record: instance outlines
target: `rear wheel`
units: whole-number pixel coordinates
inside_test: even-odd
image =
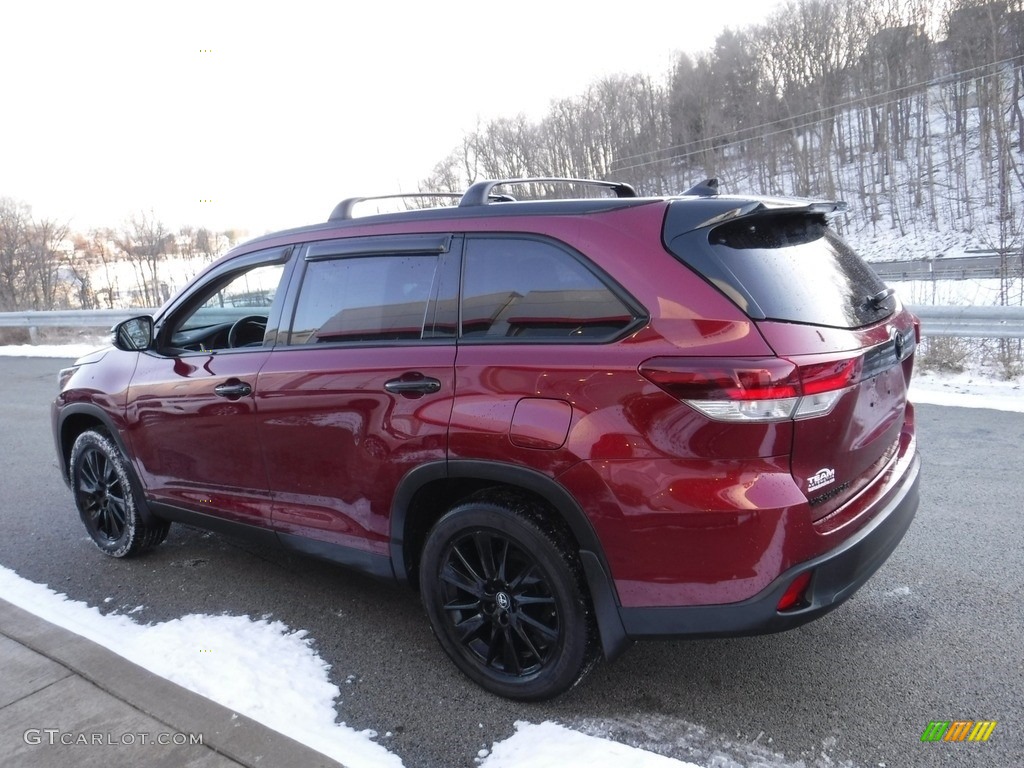
[[[529,519],[500,504],[484,501],[459,505],[440,519],[429,535],[421,558],[420,577],[421,593],[435,636],[460,670],[486,690],[505,697],[523,700],[547,699],[566,691],[584,675],[596,657],[596,635],[590,615],[582,574],[568,541],[539,520]]]
[[[94,542],[105,554],[119,558],[137,554],[162,542],[169,531],[169,523],[162,521],[147,524],[139,514],[137,501],[130,478],[131,469],[118,448],[108,435],[98,430],[87,430],[76,439],[70,456],[70,477],[76,505],[87,531]]]

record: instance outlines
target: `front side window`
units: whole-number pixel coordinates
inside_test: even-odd
[[[232,277],[228,283],[218,288],[193,312],[179,325],[179,330],[187,330],[210,325],[223,319],[242,315],[267,314],[274,301],[283,270],[282,263],[252,268]]]
[[[466,238],[462,309],[461,336],[466,341],[610,341],[635,321],[638,314],[577,257],[559,245],[543,240],[511,236]]]
[[[293,345],[347,342],[392,342],[423,339],[427,310],[438,274],[439,255],[434,254],[357,256],[309,261],[297,302],[290,341]]]
[[[200,351],[205,352],[242,347],[263,346],[270,311],[278,294],[285,267],[283,260],[285,252],[275,253],[276,263],[256,263],[224,273],[191,298],[183,309],[170,323],[164,336],[166,342],[163,346],[170,351]]]

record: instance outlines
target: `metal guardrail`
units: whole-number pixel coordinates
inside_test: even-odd
[[[0,327],[62,327],[85,328],[108,328],[123,320],[139,315],[152,314],[157,310],[142,308],[132,309],[83,310],[32,311],[22,312],[0,312]]]
[[[1024,338],[1024,306],[942,306],[914,305],[908,308],[921,319],[922,336],[938,336],[972,338]]]
[[[997,266],[967,265],[951,267],[947,265],[940,271],[930,272],[926,269],[927,264],[914,268],[904,268],[885,266],[878,263],[871,264],[878,277],[887,282],[926,281],[988,279],[998,279],[1001,275],[1001,269]]]
[[[156,310],[144,308],[128,309],[30,311],[24,312],[0,312],[0,327],[26,328],[29,332],[29,337],[32,344],[38,343],[38,329],[42,327],[58,327],[82,329],[97,329],[108,330],[114,325],[128,318],[145,314],[153,314]]]
[[[877,275],[886,281],[926,281],[1011,278],[1016,279],[1024,274],[1024,256],[1018,251],[1001,255],[998,251],[988,250],[967,251],[975,255],[965,257],[884,261],[871,261],[870,265]]]
[[[923,336],[947,336],[971,338],[1024,338],[1024,307],[1014,306],[943,306],[915,305],[908,308],[921,319]],[[119,310],[70,310],[27,312],[0,312],[0,327],[15,327],[28,328],[34,344],[37,329],[41,327],[96,328],[106,329],[127,318],[142,314],[151,314],[156,310],[142,308]]]

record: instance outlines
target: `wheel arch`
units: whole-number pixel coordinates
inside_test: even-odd
[[[416,582],[415,568],[427,534],[435,522],[454,504],[484,489],[505,488],[527,493],[544,501],[559,517],[579,547],[578,553],[589,590],[605,658],[612,661],[630,644],[621,621],[618,599],[599,538],[586,514],[572,495],[552,478],[529,468],[496,462],[472,460],[427,463],[412,470],[400,481],[392,503],[391,518],[390,554],[395,577],[402,583]]]
[[[61,409],[54,426],[62,475],[67,484],[71,485],[70,470],[70,458],[73,446],[79,435],[90,429],[99,428],[109,436],[125,458],[139,513],[146,525],[162,520],[152,512],[147,501],[140,481],[135,471],[131,455],[121,433],[108,413],[97,406],[85,403],[68,405]]]

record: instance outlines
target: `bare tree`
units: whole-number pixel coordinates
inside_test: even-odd
[[[420,183],[419,190],[425,192],[448,192],[455,193],[464,190],[466,184],[471,183],[478,178],[477,168],[474,154],[472,148],[476,142],[473,137],[467,136],[460,145],[441,161],[437,163],[429,176]]]
[[[13,311],[27,308],[27,265],[30,259],[31,241],[31,209],[25,204],[9,198],[0,198],[0,310]]]
[[[111,229],[94,229],[79,240],[76,246],[76,259],[75,269],[81,280],[90,285],[93,301],[97,307],[114,308],[122,306],[121,286],[115,267],[120,248],[117,243],[117,234]]]
[[[724,123],[715,75],[713,60],[710,56],[702,56],[694,60],[683,54],[678,60],[672,75],[669,100],[670,108],[670,125],[674,157],[677,162],[677,168],[685,177],[697,174],[707,177],[720,175],[717,151],[717,146],[724,143]]]
[[[856,231],[889,227],[895,236],[916,235],[934,242],[934,232],[960,233],[1004,251],[1021,241],[1024,180],[1024,0],[788,0],[759,25],[721,33],[712,51],[698,56],[682,54],[664,84],[640,75],[624,75],[595,82],[580,95],[555,101],[538,125],[519,118],[497,120],[480,127],[434,169],[429,188],[458,189],[479,176],[555,175],[621,178],[648,192],[676,191],[701,176],[719,176],[730,187],[768,194],[791,194],[855,200],[857,204],[840,225]]]
[[[143,212],[131,217],[121,230],[115,241],[125,259],[132,265],[136,276],[137,300],[134,304],[149,307],[157,307],[169,298],[167,288],[160,282],[159,271],[160,262],[167,254],[173,242],[173,238],[159,219],[151,211],[148,215]]]
[[[50,220],[34,221],[29,205],[4,197],[0,202],[0,309],[9,311],[26,310],[50,310],[61,304],[61,288],[66,286],[62,278],[61,268],[66,260],[65,252],[62,248],[68,231],[67,225]]]
[[[69,294],[73,291],[68,279],[71,275],[65,270],[72,254],[62,249],[68,234],[68,225],[59,223],[50,219],[44,219],[32,224],[29,246],[29,270],[27,274],[28,288],[31,298],[31,308],[37,310],[49,310],[68,305]]]

